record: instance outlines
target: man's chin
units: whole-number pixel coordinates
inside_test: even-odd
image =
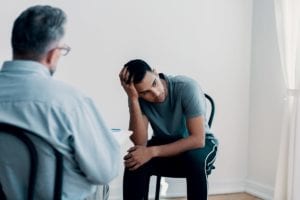
[[[166,97],[165,99],[165,96],[163,96],[161,97],[156,99],[157,104],[158,103],[161,103],[165,101]]]

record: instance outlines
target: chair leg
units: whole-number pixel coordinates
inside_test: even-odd
[[[160,192],[160,186],[161,180],[161,176],[157,176],[156,183],[156,189],[155,196],[155,200],[159,200]]]

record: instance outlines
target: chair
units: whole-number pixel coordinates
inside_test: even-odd
[[[25,146],[21,149],[28,150],[28,159],[30,160],[29,167],[29,172],[28,184],[24,183],[24,187],[28,186],[27,195],[27,200],[37,199],[34,196],[35,188],[37,187],[38,171],[41,170],[45,170],[39,168],[42,159],[39,155],[40,150],[34,142],[38,140],[43,141],[43,145],[47,144],[49,148],[53,150],[55,159],[54,162],[55,168],[53,174],[55,174],[53,192],[53,200],[59,200],[61,199],[63,184],[63,155],[59,152],[49,143],[45,140],[40,137],[36,134],[30,131],[5,123],[0,123],[0,134],[1,138],[0,140],[4,143],[0,143],[4,148],[5,141],[7,138],[7,141],[17,140],[17,141],[20,145],[24,144]],[[5,191],[5,182],[2,182],[1,184],[4,191]],[[18,155],[14,155],[17,159],[21,152],[17,152]],[[18,163],[22,166],[25,163]]]
[[[214,118],[215,110],[215,105],[214,101],[211,96],[210,96],[207,94],[205,94],[205,96],[207,100],[210,104],[210,111],[208,123],[208,126],[211,127]],[[161,179],[162,175],[152,174],[157,177],[156,180],[155,200],[159,200],[160,191],[160,187]],[[208,164],[206,167],[207,175],[211,174],[211,171],[216,168],[215,167],[212,162],[212,164]],[[167,177],[176,178],[186,178],[175,174]],[[145,199],[148,199],[148,191],[147,193]]]

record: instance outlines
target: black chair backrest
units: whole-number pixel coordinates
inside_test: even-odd
[[[212,98],[212,97],[205,93],[205,96],[206,98],[210,103],[211,108],[208,122],[209,127],[211,127],[214,117],[215,111],[215,104],[213,99]]]
[[[55,200],[59,200],[61,199],[63,184],[63,155],[58,151],[49,143],[45,140],[40,137],[36,134],[32,132],[15,126],[10,124],[4,123],[0,123],[0,133],[3,134],[7,134],[13,136],[18,139],[24,143],[28,150],[30,162],[30,170],[29,175],[28,186],[27,199],[30,200],[34,199],[34,194],[37,178],[37,173],[39,165],[39,158],[36,146],[35,145],[28,135],[33,135],[41,139],[50,146],[53,150],[55,156],[56,162],[55,176],[54,185],[54,190],[53,199]],[[2,188],[3,186],[6,183],[2,183]]]

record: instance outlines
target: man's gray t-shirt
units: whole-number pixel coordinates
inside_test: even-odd
[[[139,100],[140,104],[143,114],[147,116],[153,130],[153,135],[159,138],[166,139],[175,139],[189,136],[188,130],[186,124],[186,120],[190,118],[201,116],[205,117],[206,113],[206,103],[204,93],[196,81],[188,77],[180,75],[181,76],[167,76],[163,74],[160,74],[160,78],[165,79],[167,84],[168,89],[168,93],[166,98],[164,102],[160,103],[154,103],[148,102],[140,98]],[[210,131],[205,119],[205,130],[208,134]]]

